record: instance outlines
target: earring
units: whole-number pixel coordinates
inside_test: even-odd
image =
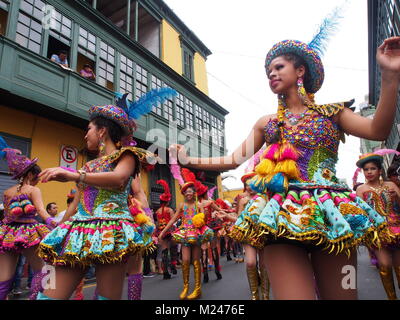
[[[308,96],[304,86],[303,80],[304,79],[300,77],[297,81],[298,90],[298,94],[300,98],[304,105],[308,105]]]
[[[99,152],[100,157],[101,156],[104,156],[105,154],[105,144],[103,139],[101,137],[98,148]]]

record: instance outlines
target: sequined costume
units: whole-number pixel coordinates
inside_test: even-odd
[[[4,218],[0,223],[0,254],[7,252],[21,253],[22,250],[33,247],[39,244],[42,240],[51,230],[44,224],[38,222],[35,218],[37,212],[30,199],[27,194],[21,193],[11,198],[4,195],[4,209],[5,214]],[[16,212],[20,213],[17,216]]]
[[[166,210],[165,207],[161,207],[161,210],[156,211],[157,223],[157,228],[155,232],[155,236],[158,237],[158,236],[162,231],[171,219],[171,214],[170,216],[169,210]],[[163,239],[170,239],[172,235],[171,234],[175,229],[173,225],[164,235]]]
[[[222,221],[216,217],[212,217],[213,210],[212,205],[214,203],[213,201],[204,207],[204,212],[206,220],[206,225],[211,229],[212,229],[215,235],[223,228]]]
[[[175,232],[171,233],[175,241],[184,245],[189,246],[193,244],[201,245],[203,243],[211,241],[214,235],[213,231],[206,225],[199,228],[195,227],[192,220],[197,213],[195,208],[189,208],[185,203],[184,205],[181,225]]]
[[[69,220],[55,228],[41,243],[39,249],[39,254],[45,261],[54,265],[83,265],[111,263],[126,261],[127,257],[143,249],[152,249],[153,245],[151,238],[135,221],[128,208],[128,197],[130,190],[132,176],[125,187],[119,190],[106,189],[87,185],[80,185],[81,198],[75,215]],[[87,163],[82,169],[89,173],[109,172],[114,170],[120,157],[126,152],[132,152],[138,160],[143,160],[146,155],[146,151],[133,147],[126,147],[109,155],[98,158]],[[138,173],[139,168],[137,160],[134,176]]]
[[[269,200],[263,208],[259,207],[259,218],[257,222],[247,219],[237,222],[235,231],[232,235],[235,239],[251,241],[260,248],[278,238],[301,241],[314,246],[320,246],[336,253],[349,250],[361,243],[371,246],[378,230],[385,227],[384,218],[380,215],[361,199],[351,192],[347,185],[341,184],[335,176],[335,168],[341,132],[332,117],[343,109],[344,105],[331,105],[331,109],[323,108],[316,110],[296,126],[289,126],[285,123],[282,131],[283,139],[295,146],[299,153],[297,163],[301,177],[300,181],[289,180],[287,192],[269,194]],[[271,119],[265,127],[265,138],[267,146],[271,144],[271,140],[279,129],[278,124],[278,119]]]
[[[386,234],[380,234],[381,241],[386,247],[386,245],[398,247],[400,243],[400,217],[399,213],[395,211],[396,203],[393,203],[389,190],[389,186],[382,186],[384,187],[374,190],[368,190],[363,193],[363,199],[373,208],[379,213],[386,218],[387,224],[392,237],[388,238]]]

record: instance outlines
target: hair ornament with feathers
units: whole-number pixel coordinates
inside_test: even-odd
[[[161,201],[168,202],[171,200],[171,195],[169,186],[166,180],[160,179],[159,181],[158,179],[156,183],[162,186],[164,190],[163,194],[161,194],[159,198]]]

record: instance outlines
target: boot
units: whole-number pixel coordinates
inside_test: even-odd
[[[31,285],[30,292],[29,300],[36,300],[37,298],[38,293],[43,291],[42,281],[43,277],[47,274],[40,272],[42,271],[37,271],[39,272],[35,272],[33,276]]]
[[[11,290],[12,284],[14,280],[14,278],[9,279],[11,280],[4,281],[0,281],[0,300],[6,300],[8,294]]]
[[[194,300],[200,298],[201,294],[201,265],[200,260],[194,260],[193,263],[194,267],[195,281],[195,288],[193,292],[188,296],[187,297],[188,300]]]
[[[133,274],[128,276],[128,300],[141,300],[143,274],[141,273],[137,274]],[[96,299],[99,300],[99,299],[100,298]]]
[[[177,270],[178,256],[178,246],[176,245],[172,245],[170,248],[170,252],[171,262],[170,266],[172,274],[176,275],[177,274]]]
[[[268,277],[267,270],[264,268],[262,268],[261,270],[260,268],[261,286],[261,290],[262,300],[269,300],[270,298],[270,282]]]
[[[172,263],[171,261],[170,267],[172,274],[176,275],[177,273],[176,264],[177,263],[173,261]]]
[[[216,248],[212,249],[212,255],[214,262],[215,268],[215,272],[218,280],[222,279],[222,276],[220,272],[221,268],[220,264],[219,263],[219,259],[218,250],[219,249]]]
[[[259,284],[258,273],[257,267],[247,267],[246,265],[246,270],[249,284],[251,295],[251,300],[260,300],[259,296],[258,285]]]
[[[169,260],[168,257],[168,249],[164,249],[162,252],[162,263],[163,275],[163,279],[171,279],[171,276],[168,271]]]
[[[389,300],[397,300],[394,284],[392,269],[391,267],[381,266],[379,268],[379,272],[381,279],[383,285]]]
[[[227,250],[227,256],[226,254],[227,260],[227,261],[231,261],[232,259],[231,255],[230,254],[230,249]]]
[[[189,285],[190,267],[190,262],[184,261],[182,263],[182,274],[184,286],[183,285],[183,290],[180,295],[180,299],[183,300],[186,298],[189,290]]]

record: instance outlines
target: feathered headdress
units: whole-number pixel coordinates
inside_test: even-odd
[[[197,181],[196,178],[195,174],[188,169],[183,167],[181,171],[182,177],[185,182],[181,187],[181,192],[182,194],[190,187],[194,187],[195,189],[196,181]]]
[[[171,195],[169,186],[166,180],[161,179],[156,182],[156,183],[162,186],[164,190],[164,193],[159,196],[161,197],[159,197],[161,201],[168,202],[171,200]]]
[[[215,191],[217,188],[217,186],[215,186],[213,187],[207,191],[208,198],[211,199],[213,198]]]

